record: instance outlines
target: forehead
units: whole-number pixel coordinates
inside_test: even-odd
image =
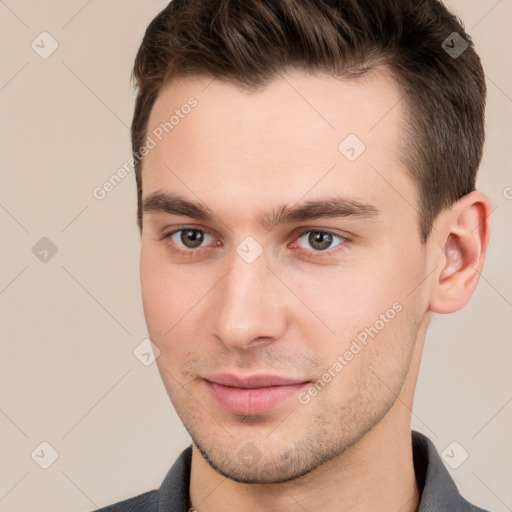
[[[324,195],[333,191],[357,200],[372,201],[382,209],[399,207],[404,193],[414,203],[414,188],[409,175],[400,162],[400,148],[403,126],[403,93],[384,67],[356,79],[339,79],[331,76],[294,71],[275,79],[263,88],[248,92],[232,84],[204,77],[197,77],[175,80],[162,89],[152,110],[148,126],[148,135],[154,139],[156,145],[145,158],[143,168],[143,197],[160,190],[177,191],[193,199],[210,197],[209,207],[221,209],[241,207],[248,216],[257,214],[258,201],[294,202],[308,194]]]
[[[272,146],[277,144],[268,144],[277,134],[280,142],[289,140],[291,145],[304,137],[320,141],[327,135],[335,140],[346,133],[354,133],[374,143],[401,121],[401,101],[403,94],[398,85],[383,65],[356,79],[337,78],[330,75],[291,71],[274,79],[263,87],[252,90],[241,89],[233,84],[205,77],[180,78],[172,81],[162,88],[153,107],[148,124],[150,130],[169,120],[175,111],[188,110],[186,106],[192,97],[197,100],[197,106],[178,123],[173,125],[173,134],[180,132],[180,124],[186,125],[188,131],[207,139],[216,133],[220,138],[224,134],[231,134],[230,144],[235,145],[250,136],[254,141]]]

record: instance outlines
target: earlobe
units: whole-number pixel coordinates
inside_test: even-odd
[[[455,203],[450,210],[439,215],[438,230],[439,234],[436,238],[435,246],[442,252],[438,259],[439,268],[433,285],[430,304],[430,310],[437,313],[450,313],[460,310],[468,303],[476,288],[483,266],[490,233],[490,222],[491,204],[489,198],[481,192],[475,191],[468,194]]]

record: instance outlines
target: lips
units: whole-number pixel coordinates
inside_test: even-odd
[[[301,379],[294,379],[271,375],[256,375],[245,377],[239,377],[229,374],[211,374],[203,379],[214,401],[228,412],[249,415],[260,415],[269,412],[282,402],[290,398],[310,383]]]
[[[297,379],[285,378],[280,376],[266,375],[255,375],[242,378],[229,374],[214,374],[204,378],[207,380],[225,386],[241,388],[261,388],[274,386],[299,384],[306,382],[304,379]]]

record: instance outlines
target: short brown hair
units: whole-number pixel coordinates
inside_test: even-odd
[[[401,157],[414,178],[419,194],[419,228],[423,243],[427,240],[436,217],[444,209],[474,189],[484,143],[485,77],[480,60],[460,21],[437,0],[173,0],[149,25],[137,54],[132,76],[138,91],[131,131],[133,153],[137,153],[144,143],[151,111],[160,90],[174,77],[206,76],[229,82],[249,90],[261,88],[285,70],[294,69],[328,73],[338,77],[357,77],[378,65],[387,64],[402,89],[407,107],[407,117],[404,128],[407,134]],[[138,200],[138,223],[142,230],[142,158],[135,163]],[[445,50],[454,47],[456,43],[468,47],[458,56]]]

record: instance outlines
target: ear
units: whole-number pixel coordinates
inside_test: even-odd
[[[490,217],[492,210],[491,202],[486,195],[478,191],[474,191],[464,196],[449,209],[440,214],[436,223],[436,234],[433,238],[434,250],[439,251],[436,261],[437,265],[431,291],[430,311],[437,313],[451,313],[462,309],[469,301],[475,290],[483,267],[491,229]]]

